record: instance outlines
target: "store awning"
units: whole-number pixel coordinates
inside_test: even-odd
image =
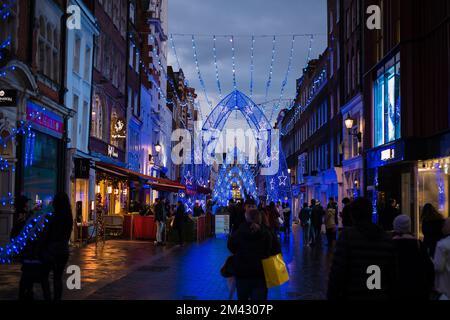
[[[146,175],[133,171],[129,169],[106,163],[101,162],[97,162],[95,165],[96,169],[114,174],[127,176],[131,178],[140,179],[144,180],[155,190],[169,192],[177,192],[180,190],[186,190],[186,186],[178,182],[168,179],[159,178]]]

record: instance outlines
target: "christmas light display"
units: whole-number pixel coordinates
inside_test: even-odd
[[[266,84],[265,99],[266,101],[267,99],[270,87],[272,81],[273,69],[275,59],[276,43],[276,36],[273,36],[272,45],[272,54],[270,66],[269,71],[269,76],[268,80]]]
[[[19,255],[30,241],[35,241],[39,235],[45,228],[49,218],[53,213],[43,213],[39,212],[30,217],[26,222],[24,227],[17,237],[13,238],[9,243],[4,246],[0,247],[0,263],[2,264],[11,263],[14,256]]]
[[[219,100],[222,100],[222,91],[220,82],[218,64],[217,59],[216,36],[213,36],[213,48],[214,64],[215,68],[216,80],[217,85],[219,94]]]

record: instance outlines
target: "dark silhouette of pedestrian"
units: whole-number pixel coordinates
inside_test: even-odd
[[[175,212],[175,216],[173,224],[175,230],[177,230],[178,236],[178,241],[179,245],[183,246],[184,242],[183,241],[183,233],[186,216],[185,215],[185,208],[182,202],[178,200],[177,205],[177,207]]]
[[[65,192],[60,192],[55,195],[53,199],[52,206],[54,211],[52,216],[49,219],[48,226],[43,234],[44,247],[43,254],[45,263],[47,267],[47,277],[49,272],[53,272],[53,300],[61,300],[63,289],[63,282],[62,277],[67,263],[69,259],[69,242],[73,226],[71,204],[68,196]]]
[[[350,204],[351,202],[349,198],[345,197],[342,201],[343,207],[343,209],[341,213],[342,224],[343,228],[350,227],[353,225],[350,213]]]
[[[262,216],[258,210],[251,210],[245,213],[246,221],[240,225],[238,229],[231,235],[228,241],[228,248],[233,255],[232,259],[233,263],[233,272],[236,279],[236,285],[238,300],[242,301],[249,300],[267,300],[268,290],[266,284],[262,262],[262,260],[268,258],[272,252],[272,245],[273,237],[262,221]]]
[[[439,212],[432,204],[428,203],[423,206],[422,213],[421,212],[422,232],[424,237],[423,240],[426,247],[430,256],[433,257],[435,253],[436,243],[444,237],[442,230],[445,220],[443,216]]]
[[[331,300],[387,300],[393,298],[394,285],[396,270],[396,259],[395,250],[389,235],[378,226],[372,223],[372,206],[371,202],[363,198],[357,198],[351,205],[350,209],[352,218],[354,225],[343,230],[341,236],[337,241],[336,248],[329,276],[327,297]],[[378,270],[382,274],[377,274]],[[368,277],[373,276],[371,280]],[[370,287],[367,285],[370,281]]]
[[[422,242],[414,237],[411,232],[411,220],[409,216],[405,215],[399,215],[394,219],[393,226],[394,233],[393,236],[393,244],[396,249],[397,259],[397,275],[395,283],[395,289],[394,298],[405,300],[429,300],[434,283],[434,266],[432,261],[428,254],[426,249]]]
[[[311,199],[311,224],[312,230],[311,234],[312,238],[312,244],[316,244],[321,242],[321,229],[323,222],[323,218],[325,214],[325,212],[322,206],[315,199]]]
[[[388,202],[387,205],[380,215],[380,223],[382,228],[386,231],[392,231],[393,229],[393,222],[396,216],[397,216],[401,213],[400,212],[397,206],[397,203],[395,199],[391,198]]]
[[[305,246],[309,246],[311,242],[310,232],[311,228],[311,209],[309,208],[308,203],[304,202],[303,207],[300,212],[300,221],[303,232],[303,245]]]
[[[42,258],[43,243],[41,235],[38,238],[33,240],[29,239],[19,257],[22,265],[21,268],[21,276],[19,284],[19,300],[34,300],[34,283],[40,283],[42,290],[44,300],[51,300],[50,289],[45,265]],[[33,214],[29,210],[28,204],[30,199],[24,196],[20,196],[15,199],[14,205],[15,209],[16,221],[11,231],[10,236],[11,240],[17,238],[27,223],[33,224],[34,220],[29,220]]]

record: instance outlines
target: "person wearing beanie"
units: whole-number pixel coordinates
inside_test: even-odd
[[[435,270],[436,274],[436,279],[435,283],[436,289],[439,292],[443,295],[440,299],[450,299],[450,218],[447,218],[444,223],[444,226],[442,230],[444,238],[437,243],[434,259]]]
[[[429,300],[432,291],[434,280],[434,270],[433,263],[430,258],[425,247],[421,241],[415,238],[411,231],[411,220],[408,215],[402,214],[396,217],[393,222],[393,242],[396,249],[398,268],[397,279],[394,292],[394,298],[402,300]]]

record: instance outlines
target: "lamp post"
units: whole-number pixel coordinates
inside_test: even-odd
[[[161,148],[162,148],[159,142],[160,141],[158,141],[155,146],[155,150],[158,154],[159,153],[161,152]]]

